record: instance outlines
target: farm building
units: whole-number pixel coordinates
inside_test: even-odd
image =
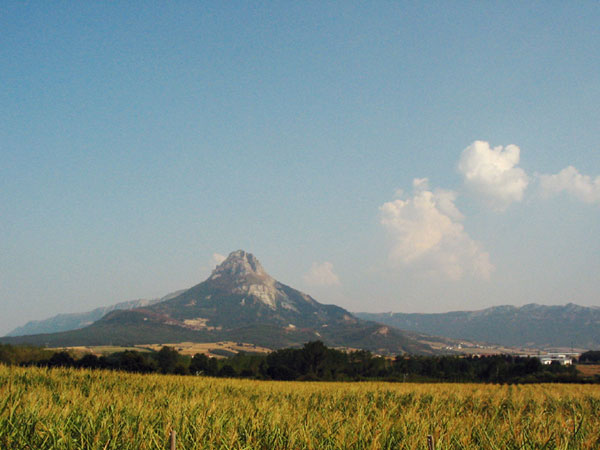
[[[573,363],[573,359],[569,356],[564,354],[549,354],[543,355],[538,356],[542,364],[546,365],[550,365],[554,362],[558,362],[562,365],[570,365]]]

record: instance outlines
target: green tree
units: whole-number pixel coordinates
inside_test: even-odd
[[[204,354],[198,353],[193,356],[189,368],[189,372],[194,375],[208,375],[210,364],[210,358]]]
[[[176,350],[172,348],[167,346],[163,346],[156,356],[159,369],[164,374],[170,373],[174,373],[179,358],[179,354]]]

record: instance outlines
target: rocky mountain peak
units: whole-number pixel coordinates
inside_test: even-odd
[[[225,287],[233,293],[246,295],[256,299],[270,308],[275,309],[279,306],[286,307],[290,307],[287,296],[284,292],[280,290],[276,281],[263,268],[257,258],[253,255],[242,250],[238,250],[231,253],[212,273],[208,281]]]
[[[218,278],[218,276],[225,276],[236,279],[251,277],[264,278],[271,278],[265,271],[256,257],[252,254],[242,250],[238,250],[231,253],[222,263],[216,267],[211,276],[211,278]]]

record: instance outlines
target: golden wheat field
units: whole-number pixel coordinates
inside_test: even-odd
[[[70,369],[25,368],[0,366],[0,449],[163,449],[169,447],[168,436],[171,429],[177,431],[177,449],[427,449],[427,435],[434,435],[436,449],[600,449],[600,389],[593,385],[536,385],[506,386],[474,384],[331,383],[281,382],[131,374]]]

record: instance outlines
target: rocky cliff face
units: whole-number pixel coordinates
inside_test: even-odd
[[[246,300],[250,303],[257,301],[274,311],[280,308],[296,310],[292,301],[286,293],[282,285],[268,274],[255,256],[242,250],[238,250],[230,254],[225,261],[216,268],[206,282],[211,287],[227,291],[235,295],[243,295],[244,297],[241,301],[242,306],[246,305]]]
[[[251,278],[261,281],[275,281],[272,277],[266,273],[259,261],[255,256],[242,250],[232,252],[220,265],[218,265],[215,269],[209,279],[216,279],[223,275],[231,279],[232,281],[242,283]]]

